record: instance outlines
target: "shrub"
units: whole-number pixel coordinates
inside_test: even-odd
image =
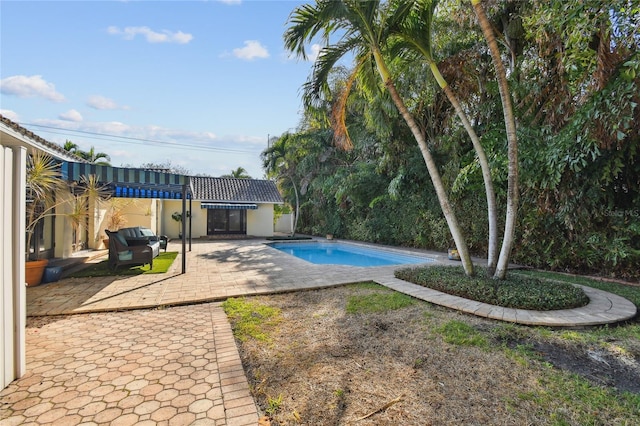
[[[462,267],[434,266],[401,269],[396,271],[395,276],[400,279],[449,294],[494,305],[511,308],[537,310],[545,310],[568,309],[583,306],[589,302],[588,298],[580,288],[568,283],[545,281],[533,277],[509,275],[507,279],[499,281],[488,277],[485,270],[478,268],[478,275],[471,277],[465,275]]]

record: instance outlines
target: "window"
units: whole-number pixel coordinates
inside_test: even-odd
[[[224,234],[246,234],[246,210],[222,209],[209,209],[207,212],[207,235]]]

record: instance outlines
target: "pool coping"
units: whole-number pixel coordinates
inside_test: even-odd
[[[354,265],[342,263],[316,263],[290,253],[285,253],[312,264],[319,265],[336,265],[362,267],[395,266],[412,265],[429,264],[440,261],[434,256],[432,256],[427,252],[394,247],[382,245],[377,245],[356,241],[331,239],[333,240],[313,239],[305,240],[283,241],[271,241],[265,244],[270,247],[280,251],[284,251],[272,246],[279,244],[340,244],[344,246],[352,246],[363,249],[378,252],[388,252],[389,254],[419,260],[421,262],[403,263],[396,263],[388,265]]]
[[[429,302],[479,316],[522,324],[568,327],[615,323],[631,319],[638,313],[635,305],[622,297],[588,287],[586,291],[592,302],[582,308],[557,311],[531,311],[503,308],[452,296],[395,278],[394,272],[399,266],[362,267],[327,265],[316,265],[266,246],[262,240],[194,241],[192,252],[188,252],[187,274],[179,274],[178,269],[182,259],[180,253],[168,274],[89,278],[64,278],[58,282],[27,288],[27,316],[55,315],[151,308],[220,301],[228,298],[319,289],[363,281],[372,281]],[[423,254],[436,259],[438,264],[459,265],[460,261],[451,261],[442,253],[423,251]],[[170,243],[169,250],[176,250],[179,245]],[[436,264],[432,262],[423,265]]]

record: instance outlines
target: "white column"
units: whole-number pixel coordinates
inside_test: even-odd
[[[26,330],[26,289],[25,264],[26,242],[25,238],[26,230],[26,170],[27,150],[23,146],[13,150],[13,215],[12,221],[13,245],[13,260],[14,264],[13,273],[14,352],[14,363],[15,379],[23,376],[26,371],[26,344],[25,340]]]
[[[13,268],[11,243],[11,196],[12,192],[11,183],[11,150],[0,145],[0,162],[2,166],[0,174],[0,190],[4,195],[0,200],[0,323],[2,335],[0,342],[0,388],[4,388],[11,382],[13,373],[13,324],[12,307],[13,303],[12,292],[12,272]]]

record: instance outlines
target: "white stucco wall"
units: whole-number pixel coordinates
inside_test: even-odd
[[[288,233],[292,233],[294,224],[294,213],[287,213],[280,216],[276,222],[275,227],[275,232]]]
[[[247,210],[247,235],[265,237],[274,235],[274,219],[273,204],[258,204],[258,209],[254,210]],[[181,200],[163,200],[160,211],[161,231],[156,233],[167,235],[173,239],[178,239],[179,223],[170,218],[173,213],[182,211],[182,204]],[[200,201],[193,201],[191,213],[192,229],[192,238],[199,238],[207,235],[207,209],[202,209]],[[187,200],[187,210],[189,210],[189,203]],[[188,231],[188,221],[187,223],[187,233]]]
[[[2,195],[0,202],[0,329],[0,389],[5,387],[12,381],[22,376],[26,371],[26,348],[25,337],[26,315],[25,258],[26,244],[25,240],[26,158],[26,149],[21,147],[7,147],[0,143],[0,188]]]
[[[269,237],[274,235],[274,213],[273,204],[259,204],[257,210],[247,210],[247,235],[263,237]]]

